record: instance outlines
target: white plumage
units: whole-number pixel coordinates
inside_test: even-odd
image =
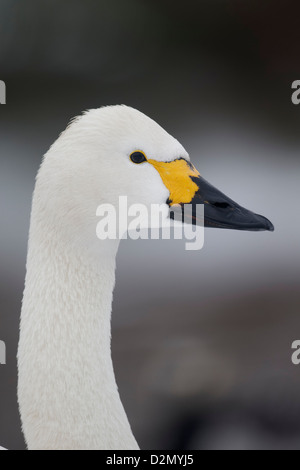
[[[180,144],[153,121],[134,109],[120,106],[92,110],[73,122],[46,154],[37,178],[32,210],[26,280],[21,319],[21,330],[18,356],[19,362],[19,402],[24,433],[29,449],[139,449],[119,397],[111,359],[110,330],[112,296],[115,280],[115,259],[119,242],[114,240],[100,241],[96,238],[96,209],[99,204],[108,202],[117,205],[119,195],[128,195],[129,203],[165,203],[169,194],[158,173],[151,165],[134,165],[127,156],[140,147],[152,158],[168,161],[188,155]]]

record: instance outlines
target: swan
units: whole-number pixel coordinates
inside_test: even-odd
[[[101,204],[109,203],[117,206],[119,196],[127,195],[129,203],[142,203],[148,207],[155,203],[173,207],[186,203],[205,205],[205,226],[257,231],[262,230],[273,231],[273,226],[270,221],[243,208],[205,181],[191,163],[188,154],[181,144],[154,121],[135,109],[125,106],[110,106],[88,111],[73,120],[45,155],[38,173],[33,198],[28,248],[27,269],[21,315],[20,334],[18,353],[18,398],[23,431],[28,450],[139,450],[119,395],[111,357],[111,309],[115,278],[115,262],[119,240],[100,240],[96,237],[97,207]]]

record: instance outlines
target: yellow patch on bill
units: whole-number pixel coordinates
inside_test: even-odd
[[[170,192],[170,197],[169,197],[171,205],[178,204],[187,204],[191,202],[195,195],[198,189],[197,184],[190,178],[200,176],[200,175],[196,168],[184,159],[180,159],[169,162],[165,162],[149,159],[148,162],[153,165],[160,175],[164,184]]]

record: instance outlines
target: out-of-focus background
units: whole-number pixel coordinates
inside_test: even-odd
[[[276,227],[275,233],[246,233],[206,230],[205,248],[199,252],[186,252],[183,241],[123,241],[118,257],[117,281],[113,309],[113,357],[121,396],[138,442],[143,449],[300,449],[300,369],[291,363],[291,343],[300,338],[299,293],[300,258],[299,245],[300,158],[300,108],[291,103],[291,83],[300,78],[299,48],[300,44],[299,2],[286,0],[203,0],[199,1],[103,0],[0,0],[0,78],[7,84],[7,104],[0,107],[0,205],[1,209],[0,248],[0,338],[7,344],[7,366],[0,366],[0,444],[11,449],[25,449],[18,414],[16,391],[17,381],[16,358],[19,318],[25,270],[27,236],[34,179],[43,155],[72,117],[89,108],[122,103],[136,107],[156,120],[183,143],[203,176],[243,205],[270,218]]]

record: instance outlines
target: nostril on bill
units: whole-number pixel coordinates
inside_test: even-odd
[[[225,209],[229,208],[231,207],[229,203],[225,202],[213,202],[215,203],[210,203],[210,205],[211,205],[218,208]]]

